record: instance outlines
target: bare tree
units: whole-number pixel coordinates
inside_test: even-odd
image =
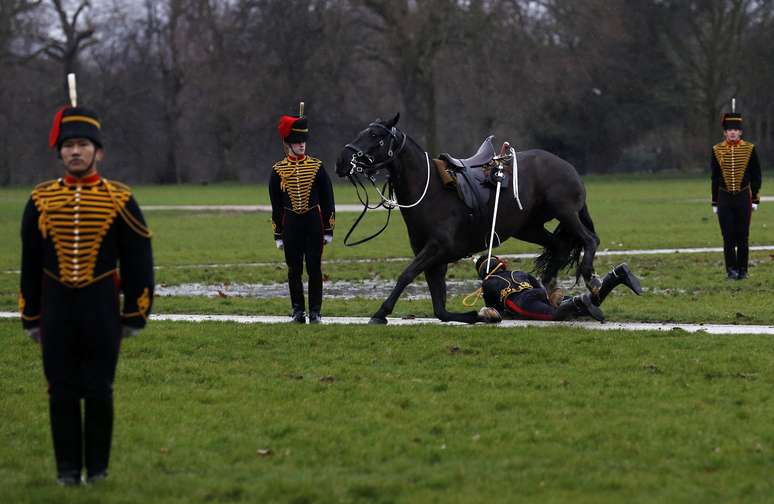
[[[3,0],[0,4],[0,64],[9,63],[15,59],[11,46],[12,42],[18,38],[24,27],[22,16],[38,8],[41,4],[43,0]]]
[[[71,15],[68,14],[66,6],[62,0],[49,0],[57,16],[59,25],[64,38],[59,40],[50,35],[43,50],[48,56],[62,64],[64,74],[78,72],[78,59],[82,52],[98,42],[95,36],[96,30],[89,19],[85,20],[86,26],[81,29],[79,19],[91,6],[89,0],[81,0]]]
[[[431,152],[436,152],[438,147],[438,121],[437,70],[435,61],[441,50],[451,42],[454,32],[453,25],[460,3],[454,0],[430,0],[419,2],[408,0],[393,1],[379,0],[356,0],[355,2],[372,13],[371,20],[363,22],[378,36],[368,39],[363,47],[365,57],[379,61],[384,65],[400,91],[407,110],[415,117],[424,133],[426,148]]]
[[[740,51],[752,16],[763,4],[753,0],[700,0],[686,3],[675,2],[671,7],[670,18],[674,21],[664,32],[666,41],[679,70],[679,78],[683,79],[689,92],[685,97],[699,120],[701,135],[698,140],[703,144],[711,143],[717,135],[720,108],[738,89],[737,76],[740,70]]]

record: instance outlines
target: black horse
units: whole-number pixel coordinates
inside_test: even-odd
[[[483,223],[472,220],[470,211],[456,193],[445,188],[426,151],[405,133],[395,127],[399,114],[389,121],[375,120],[342,150],[336,165],[337,175],[352,177],[362,173],[370,177],[385,169],[407,228],[415,258],[401,274],[393,290],[369,322],[385,324],[401,293],[420,273],[424,272],[431,295],[435,316],[441,320],[471,323],[483,321],[476,312],[449,312],[446,308],[446,273],[449,264],[487,248],[494,207],[493,199],[489,204],[489,212]],[[586,206],[586,191],[573,165],[550,153],[539,149],[516,153],[519,196],[523,209],[519,209],[511,191],[502,190],[496,222],[496,231],[500,241],[512,237],[543,246],[543,252],[536,260],[536,269],[545,285],[553,284],[560,270],[576,264],[576,282],[582,275],[588,288],[598,288],[598,277],[594,276],[593,260],[599,241]],[[543,224],[555,218],[560,222],[552,233]]]

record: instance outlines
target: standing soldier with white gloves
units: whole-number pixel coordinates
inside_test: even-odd
[[[724,114],[722,121],[725,140],[713,146],[711,161],[711,191],[713,211],[717,214],[724,242],[724,258],[727,280],[742,280],[748,277],[749,237],[751,214],[760,202],[759,193],[762,182],[761,169],[755,145],[741,139],[743,127],[741,114],[734,112]]]
[[[272,221],[274,237],[277,247],[284,250],[288,273],[288,281],[292,311],[292,323],[306,323],[302,276],[304,259],[308,276],[309,323],[321,323],[322,285],[321,259],[324,245],[332,242],[335,222],[335,208],[332,184],[320,160],[306,154],[306,141],[309,133],[307,121],[301,109],[299,116],[280,116],[278,129],[286,156],[273,166],[269,184],[269,190],[272,207]]]
[[[49,385],[50,422],[59,484],[68,486],[95,482],[107,476],[113,428],[113,387],[121,339],[137,333],[146,325],[153,299],[154,277],[150,236],[139,207],[127,186],[101,177],[96,168],[103,156],[100,120],[94,111],[74,106],[61,109],[56,115],[49,139],[51,148],[56,148],[65,168],[64,177],[39,184],[32,192],[22,219],[22,261],[19,305],[23,326],[30,337],[41,344],[44,371]],[[122,291],[124,299],[122,312],[119,295]]]

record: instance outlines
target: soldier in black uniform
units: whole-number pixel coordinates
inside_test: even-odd
[[[490,322],[498,322],[502,317],[532,320],[558,321],[583,316],[589,316],[603,322],[604,316],[599,307],[610,292],[620,284],[626,285],[639,296],[642,292],[639,280],[629,269],[625,263],[616,267],[602,279],[601,286],[597,292],[549,300],[549,295],[540,281],[530,274],[520,271],[509,271],[505,262],[493,255],[488,263],[486,257],[482,256],[476,262],[476,269],[482,281],[482,290],[486,308],[482,310],[481,315],[489,318]]]
[[[288,273],[288,281],[292,310],[292,322],[305,323],[305,302],[302,279],[303,265],[305,259],[308,277],[309,303],[309,323],[321,323],[322,285],[321,259],[324,244],[332,243],[335,220],[335,209],[332,183],[319,159],[306,155],[306,141],[308,137],[307,117],[283,115],[280,119],[278,129],[286,155],[283,159],[273,165],[269,186],[269,190],[272,207],[272,220],[274,236],[277,247],[284,250]]]
[[[139,207],[127,186],[101,177],[97,171],[97,164],[103,156],[100,120],[93,111],[80,107],[67,107],[57,113],[50,136],[50,147],[56,148],[65,168],[64,177],[39,184],[33,191],[24,211],[22,222],[22,262],[19,304],[23,326],[31,338],[41,344],[44,370],[49,386],[50,420],[59,484],[80,485],[85,465],[85,482],[90,483],[107,477],[114,415],[112,391],[121,339],[135,334],[146,325],[153,299],[154,281],[150,235]],[[122,311],[119,296],[121,291],[124,298]]]
[[[748,277],[749,233],[751,214],[760,203],[759,192],[762,182],[761,169],[755,145],[741,139],[743,127],[741,113],[726,113],[723,117],[724,141],[714,145],[711,160],[711,168],[712,178],[711,191],[713,211],[717,214],[724,242],[724,258],[727,280],[742,280]]]

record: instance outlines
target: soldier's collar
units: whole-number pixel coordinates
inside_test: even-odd
[[[69,186],[78,185],[93,185],[99,182],[101,178],[97,172],[93,174],[82,178],[77,178],[70,175],[64,175],[63,180],[64,184]]]
[[[306,156],[305,154],[301,156],[294,156],[290,154],[288,154],[287,157],[289,161],[295,162],[299,162],[304,160],[305,158],[306,160]]]
[[[725,140],[725,143],[730,146],[738,146],[742,141],[741,137],[740,139],[739,139],[735,141]]]

